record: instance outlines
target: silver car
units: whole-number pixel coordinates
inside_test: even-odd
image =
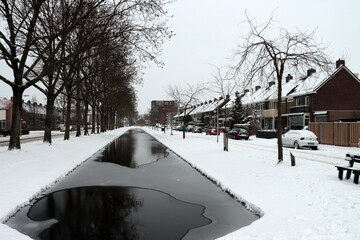
[[[293,147],[296,149],[307,147],[311,148],[314,150],[318,149],[318,145],[319,145],[317,136],[312,132],[307,130],[291,130],[286,133],[282,135],[282,142],[283,146]]]

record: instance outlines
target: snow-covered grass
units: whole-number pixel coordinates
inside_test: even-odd
[[[320,145],[318,151],[306,150],[299,150],[284,148],[285,161],[277,165],[276,139],[258,139],[252,136],[249,141],[239,140],[229,140],[229,152],[223,152],[222,137],[216,143],[216,136],[187,133],[186,139],[182,139],[182,133],[176,132],[171,136],[169,131],[165,133],[144,128],[148,132],[179,155],[190,164],[206,175],[224,189],[234,195],[250,209],[263,217],[248,226],[223,237],[222,239],[251,239],[255,240],[286,239],[359,239],[360,233],[360,185],[352,184],[352,179],[339,181],[337,175],[335,164],[345,164],[344,157],[347,152],[360,152],[359,148],[348,148]],[[128,129],[124,128],[98,135],[70,139],[70,141],[55,139],[52,146],[37,142],[23,144],[20,151],[7,151],[7,147],[0,147],[0,218],[3,222],[17,209],[27,203],[43,189],[47,188],[93,154]],[[20,240],[29,238],[0,223],[0,239],[13,239]],[[297,166],[290,167],[290,150],[295,155]]]

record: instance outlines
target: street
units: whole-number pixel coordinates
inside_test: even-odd
[[[28,135],[23,135],[20,137],[21,143],[21,144],[36,141],[42,141],[43,139],[43,135],[44,131],[33,131]],[[8,146],[10,137],[9,136],[5,137],[1,136],[0,139],[0,147],[7,146]],[[52,133],[52,138],[59,138],[64,137],[64,132],[54,131]],[[74,137],[75,136],[75,132],[71,132],[70,135],[70,137]]]

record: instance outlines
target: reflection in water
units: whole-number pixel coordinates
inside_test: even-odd
[[[30,209],[28,217],[33,220],[39,222],[47,221],[56,219],[55,223],[46,229],[41,229],[41,223],[36,231],[41,233],[37,236],[30,237],[51,240],[65,239],[70,240],[86,239],[91,240],[105,239],[109,240],[114,239],[180,239],[186,234],[189,229],[209,224],[210,220],[202,216],[205,207],[180,201],[166,194],[157,191],[138,188],[116,187],[86,187],[69,189],[56,192],[49,194],[37,201]]]
[[[168,156],[168,152],[166,148],[153,138],[147,134],[145,134],[140,138],[133,133],[140,133],[136,130],[130,130],[124,134],[113,142],[107,147],[103,153],[103,157],[97,160],[103,162],[109,162],[128,167],[132,168],[136,168],[142,165],[151,163]]]
[[[128,132],[124,134],[109,145],[107,147],[103,153],[103,158],[99,159],[99,161],[110,162],[125,166],[132,168],[136,168],[137,167],[135,162],[133,158],[134,154],[134,149],[136,140],[134,138],[132,133],[131,135],[129,130]]]

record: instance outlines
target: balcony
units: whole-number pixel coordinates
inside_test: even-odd
[[[290,107],[290,113],[309,113],[310,111],[310,107],[308,106],[296,106],[294,107]]]
[[[267,110],[263,110],[262,113],[262,117],[267,118],[269,118],[276,117],[278,112],[277,109],[265,109]]]

